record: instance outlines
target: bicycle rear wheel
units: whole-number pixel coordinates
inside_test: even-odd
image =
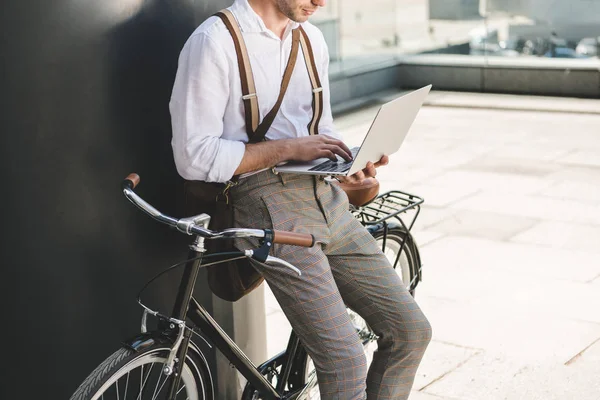
[[[162,371],[170,350],[163,345],[156,345],[139,352],[124,347],[115,352],[103,362],[89,375],[72,396],[70,400],[106,400],[110,399],[121,400],[131,399],[138,400],[165,400],[167,396],[168,378]],[[175,400],[212,400],[212,388],[203,364],[193,354],[189,352],[181,374],[181,379]]]
[[[400,226],[394,226],[389,228],[386,236],[383,229],[378,230],[372,234],[375,239],[402,280],[405,286],[414,298],[416,286],[420,278],[420,258],[416,244],[412,236]],[[398,254],[402,248],[399,258]],[[385,247],[383,247],[384,243],[385,236]],[[396,259],[398,261],[395,266]]]

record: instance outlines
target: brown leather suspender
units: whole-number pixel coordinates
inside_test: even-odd
[[[282,81],[278,99],[272,110],[264,118],[259,124],[259,111],[255,85],[248,53],[239,25],[232,12],[226,9],[216,14],[224,23],[232,37],[236,51],[242,88],[242,98],[244,103],[246,124],[246,129],[250,143],[257,143],[264,139],[278,112],[289,84],[297,59],[299,47],[302,47],[303,54],[313,90],[313,117],[308,126],[309,134],[318,134],[318,125],[322,115],[323,107],[323,93],[314,57],[308,36],[301,26],[292,31],[292,48],[290,56]]]
[[[323,111],[323,91],[316,66],[314,55],[310,41],[304,29],[300,25],[299,29],[301,34],[300,39],[304,57],[312,87],[313,97],[313,117],[308,126],[309,132],[311,135],[318,134],[318,127]]]

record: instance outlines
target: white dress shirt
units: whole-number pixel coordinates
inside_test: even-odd
[[[176,166],[179,173],[184,179],[214,182],[225,182],[231,179],[243,157],[248,139],[245,126],[244,107],[236,53],[231,35],[219,18],[211,17],[198,27],[185,44],[180,54],[177,73],[170,102],[170,108],[173,132],[172,144]],[[299,25],[290,21],[282,40],[267,28],[262,20],[253,10],[246,0],[236,0],[230,9],[238,20],[247,47],[255,81],[261,121],[276,103],[282,79],[291,51],[291,30]],[[282,106],[266,136],[270,140],[308,136],[308,123],[312,120],[312,88],[301,48]],[[324,107],[318,133],[340,138],[334,127],[331,112],[328,76],[329,59],[327,46],[320,30],[306,21],[302,25],[310,39],[323,89]]]

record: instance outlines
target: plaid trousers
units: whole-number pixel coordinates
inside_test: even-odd
[[[419,363],[431,338],[431,326],[373,238],[348,210],[347,196],[338,186],[310,175],[281,174],[277,175],[270,171],[264,171],[241,180],[230,192],[234,205],[235,225],[239,227],[273,229],[314,234],[317,244],[311,248],[283,245],[273,245],[272,254],[289,262],[302,271],[301,277],[285,267],[254,263],[255,268],[265,277],[281,307],[314,362],[322,400],[378,399],[408,399]],[[364,350],[346,310],[346,305],[363,317],[379,337],[378,347],[368,372]],[[250,239],[239,239],[235,245],[242,250],[258,245]]]

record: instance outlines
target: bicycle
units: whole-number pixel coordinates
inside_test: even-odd
[[[164,215],[141,198],[133,191],[139,183],[139,176],[131,173],[121,185],[127,199],[154,219],[194,237],[187,260],[171,267],[149,281],[146,286],[164,273],[180,266],[184,268],[171,317],[146,307],[138,295],[138,302],[143,309],[140,334],[124,342],[122,347],[100,364],[84,381],[72,396],[70,400],[127,399],[169,399],[210,400],[215,399],[213,380],[208,362],[200,349],[191,339],[194,335],[210,346],[214,345],[247,380],[242,396],[243,400],[313,399],[319,397],[316,373],[309,357],[296,334],[292,331],[286,350],[257,367],[250,360],[201,305],[193,298],[192,294],[200,268],[240,257],[250,257],[261,262],[274,263],[300,274],[300,270],[287,262],[269,255],[269,249],[275,243],[311,247],[315,241],[313,235],[278,231],[241,228],[233,228],[218,232],[208,230],[210,216],[205,214],[179,219]],[[399,191],[391,191],[381,195],[369,204],[351,210],[381,244],[396,269],[399,264],[403,280],[412,294],[421,278],[421,267],[418,249],[410,233],[424,199]],[[260,247],[253,250],[205,255],[204,239],[231,239],[240,237],[251,237],[260,239]],[[374,351],[377,338],[360,316],[349,309],[350,316],[365,347],[367,353]],[[416,211],[410,224],[406,225],[399,216],[410,210]],[[146,328],[149,314],[157,319],[157,329],[151,331]]]

